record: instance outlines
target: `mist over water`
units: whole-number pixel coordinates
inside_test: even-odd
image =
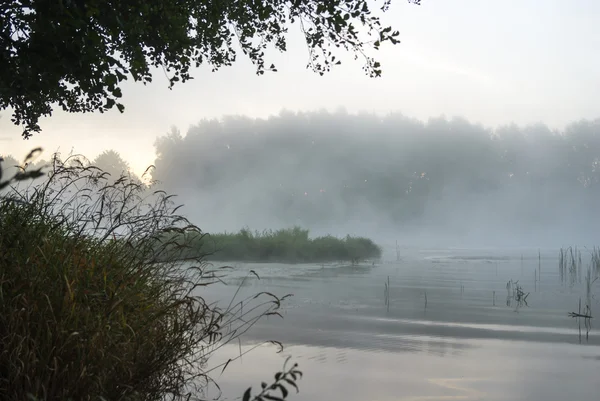
[[[279,296],[288,295],[281,310],[284,319],[270,315],[245,332],[238,343],[225,344],[210,366],[219,372],[229,359],[235,359],[217,382],[226,390],[224,399],[233,399],[281,368],[284,357],[290,356],[306,374],[295,400],[331,399],[336,401],[461,399],[466,400],[596,400],[600,387],[597,377],[600,360],[600,334],[593,319],[571,318],[568,313],[583,311],[597,317],[600,274],[598,250],[584,247],[598,244],[597,226],[600,221],[600,120],[575,122],[559,133],[541,125],[527,127],[507,126],[492,130],[461,119],[418,121],[395,113],[384,117],[366,114],[285,112],[266,120],[236,117],[201,122],[184,136],[175,130],[156,141],[157,158],[153,176],[167,192],[178,196],[175,202],[186,205],[180,211],[206,232],[236,231],[245,226],[258,230],[285,228],[298,224],[314,234],[369,236],[384,248],[381,260],[355,264],[214,263],[233,267],[221,281],[198,291],[205,300],[226,306],[265,292]],[[98,164],[117,175],[128,165],[117,153],[106,153]],[[235,360],[240,354],[272,339],[285,344],[281,355],[274,347],[262,346]],[[566,264],[560,268],[558,248],[576,244],[579,250],[566,249]],[[526,295],[526,303],[515,297],[517,283]]]
[[[24,398],[54,401],[52,394],[94,394],[111,399],[184,399],[233,401],[600,401],[600,1],[444,1],[438,0],[250,1],[138,2],[61,2],[60,12],[45,6],[52,2],[11,0],[0,5],[3,26],[0,107],[0,185],[16,175],[17,180],[0,189],[0,295],[1,317],[0,401],[14,389]],[[291,362],[303,373],[301,380],[280,381]],[[39,177],[21,181],[23,171]],[[31,141],[20,141],[33,127]]]
[[[600,215],[597,205],[600,193],[600,120],[575,122],[559,132],[542,125],[523,127],[512,125],[490,129],[460,118],[419,121],[396,113],[382,117],[370,114],[351,114],[342,111],[335,113],[322,112],[302,113],[283,112],[266,120],[235,116],[201,122],[184,136],[175,130],[156,141],[155,176],[169,192],[178,194],[187,214],[206,231],[237,230],[244,226],[259,230],[299,225],[311,229],[314,234],[365,235],[379,241],[399,240],[404,246],[499,247],[585,245],[597,239],[596,228]]]
[[[296,400],[330,399],[348,401],[371,399],[402,400],[484,399],[495,400],[596,400],[599,392],[600,334],[594,322],[588,331],[585,321],[568,316],[583,304],[595,318],[598,312],[599,268],[591,262],[592,246],[598,244],[600,185],[600,120],[575,122],[559,133],[543,125],[489,129],[459,118],[418,121],[395,113],[384,117],[369,114],[285,112],[265,120],[238,116],[200,122],[184,136],[176,130],[156,140],[156,159],[153,178],[184,207],[179,211],[207,232],[276,229],[299,225],[315,234],[368,236],[384,248],[381,261],[353,264],[214,263],[233,266],[222,282],[201,289],[201,297],[224,306],[264,291],[281,296],[292,293],[282,308],[283,320],[270,315],[244,334],[238,344],[226,344],[212,364],[219,372],[228,360],[264,341],[275,340],[285,344],[284,352],[278,355],[273,347],[261,347],[235,361],[217,381],[231,400],[282,367],[284,356],[291,356],[307,374]],[[583,259],[572,273],[570,265],[560,269],[558,248],[576,244]],[[127,164],[110,152],[101,166],[117,173]],[[528,295],[523,305],[514,298],[516,282]]]
[[[570,399],[596,401],[600,387],[597,377],[600,360],[600,334],[595,325],[587,332],[583,321],[569,317],[567,313],[577,310],[579,299],[586,299],[585,278],[560,276],[555,252],[524,248],[518,251],[492,250],[404,249],[400,263],[386,259],[376,266],[255,264],[234,263],[235,268],[226,280],[226,285],[217,285],[202,293],[208,298],[229,303],[234,293],[239,300],[263,291],[294,295],[284,301],[283,318],[273,317],[262,320],[243,336],[241,343],[225,347],[215,366],[265,341],[276,339],[284,343],[282,354],[273,346],[262,346],[230,364],[218,381],[231,399],[261,379],[260,374],[280,369],[286,357],[290,356],[305,373],[296,400],[328,399],[344,401],[381,400],[524,400],[541,401]],[[527,294],[526,302],[516,303],[513,291],[506,286],[509,281],[518,282]],[[590,304],[593,315],[599,306],[597,280],[592,286]],[[584,251],[582,271],[588,268],[589,255]],[[249,274],[250,270],[256,271],[261,279]]]

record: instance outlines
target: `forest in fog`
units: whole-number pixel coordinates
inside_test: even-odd
[[[300,113],[283,112],[266,120],[235,116],[201,122],[184,135],[175,129],[169,134],[157,139],[154,176],[167,191],[178,194],[187,214],[207,231],[236,230],[246,225],[254,229],[287,227],[297,224],[319,233],[367,235],[383,241],[398,239],[407,244],[463,246],[552,246],[597,240],[600,217],[600,120],[574,122],[558,133],[541,124],[525,127],[512,125],[491,129],[457,118],[420,121],[396,113],[382,117],[370,114],[350,114],[342,111],[335,113],[322,112]]]
[[[541,124],[525,127],[512,125],[491,129],[457,118],[420,121],[394,113],[383,117],[371,114],[352,114],[342,112],[283,113],[266,119],[232,116],[217,120],[204,120],[183,135],[174,127],[169,134],[155,139],[156,158],[152,176],[162,190],[178,195],[176,202],[184,203],[183,212],[207,232],[236,231],[246,226],[253,230],[288,228],[296,224],[310,230],[313,235],[366,235],[384,245],[397,240],[408,246],[560,246],[597,241],[600,216],[600,120],[574,122],[558,133]],[[114,150],[107,150],[90,162],[117,176],[129,166]],[[5,156],[5,169],[17,162]]]

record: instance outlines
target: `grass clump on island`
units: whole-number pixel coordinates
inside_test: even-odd
[[[258,231],[253,232],[245,228],[236,233],[220,233],[205,235],[195,241],[196,246],[199,251],[207,254],[206,259],[224,261],[261,262],[302,263],[349,262],[354,264],[364,260],[380,259],[382,251],[380,247],[368,238],[347,236],[343,238],[339,238],[329,235],[309,238],[309,230],[296,227],[287,229]]]
[[[276,313],[281,300],[274,295],[263,293],[254,300],[232,301],[230,307],[223,309],[208,303],[200,296],[202,288],[220,279],[220,269],[209,270],[201,255],[178,262],[164,257],[166,249],[172,255],[187,252],[188,246],[184,241],[159,242],[167,233],[200,231],[178,214],[168,195],[127,178],[109,180],[104,173],[93,167],[87,167],[73,159],[62,162],[55,156],[47,176],[40,185],[27,184],[21,189],[23,175],[12,179],[0,195],[0,399],[9,401],[32,400],[56,401],[69,400],[192,400],[208,398],[204,392],[211,379],[206,364],[210,356],[223,345],[237,338],[263,316]],[[287,372],[280,372],[274,383],[260,394],[279,395],[280,388],[296,378],[298,372],[295,365]],[[220,373],[226,364],[216,367]]]

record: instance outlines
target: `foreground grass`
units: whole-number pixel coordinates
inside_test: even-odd
[[[60,401],[67,400],[161,400],[188,400],[205,399],[204,391],[211,378],[206,364],[213,352],[245,332],[262,316],[275,313],[282,300],[271,294],[258,294],[255,301],[235,301],[225,310],[205,302],[198,294],[203,287],[219,280],[219,270],[210,271],[200,256],[186,259],[185,264],[163,258],[165,250],[185,252],[189,245],[183,242],[157,245],[167,233],[201,232],[175,213],[176,208],[163,193],[152,193],[140,183],[125,179],[108,181],[102,172],[97,169],[64,163],[55,158],[49,177],[41,184],[26,191],[11,190],[0,196],[0,399],[9,401],[26,400]],[[294,385],[299,373],[294,365],[277,375],[272,385],[261,389],[251,400],[271,397],[286,398],[285,384]]]
[[[379,259],[381,255],[381,248],[371,240],[367,238],[346,236],[345,238],[339,238],[332,236],[309,237],[309,230],[294,227],[290,229],[270,230],[259,232],[253,232],[247,229],[243,229],[236,233],[220,233],[200,236],[194,242],[194,248],[205,255],[206,260],[254,262],[311,263],[318,263],[338,261],[357,262],[372,259]]]

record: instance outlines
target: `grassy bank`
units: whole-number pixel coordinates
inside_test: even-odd
[[[162,257],[170,244],[157,245],[157,239],[176,232],[201,232],[176,212],[177,208],[166,194],[150,191],[142,184],[126,179],[111,182],[97,169],[54,160],[48,177],[43,184],[21,191],[11,189],[0,197],[0,356],[0,399],[9,401],[26,400],[98,400],[149,401],[203,399],[203,392],[212,380],[206,364],[212,354],[224,344],[235,340],[264,315],[276,312],[281,300],[271,294],[234,302],[226,310],[207,304],[198,294],[203,288],[219,279],[220,269],[210,270],[200,256],[186,259],[185,264]],[[281,378],[296,371],[294,365],[290,373],[280,373],[274,385],[276,390],[281,386]],[[189,245],[182,240],[175,249],[185,253]],[[247,311],[260,308],[249,317]]]
[[[264,262],[303,263],[319,263],[339,261],[344,261],[354,263],[371,259],[377,259],[381,257],[381,248],[368,238],[347,236],[343,238],[339,238],[332,236],[309,237],[309,231],[298,227],[287,229],[259,231],[252,232],[248,229],[243,229],[236,233],[219,233],[206,235],[196,238],[194,248],[199,252],[205,254],[205,259],[223,261]]]

